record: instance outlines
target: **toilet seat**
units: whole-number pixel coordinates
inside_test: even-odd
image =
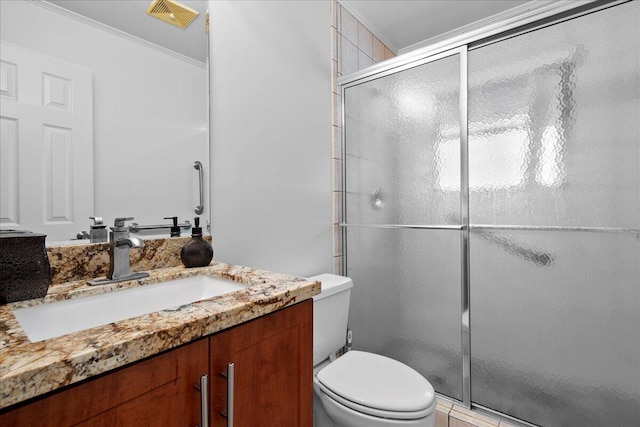
[[[431,414],[435,407],[435,391],[429,382],[416,371],[401,362],[376,354],[358,351],[350,351],[317,372],[315,378],[317,385],[323,393],[345,406],[358,412],[377,417],[401,420],[407,420],[423,418]]]

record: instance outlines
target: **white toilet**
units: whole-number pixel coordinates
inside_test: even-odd
[[[435,392],[431,384],[419,373],[401,362],[376,354],[359,351],[350,351],[331,362],[328,355],[345,346],[351,288],[353,284],[350,278],[329,274],[323,274],[309,279],[322,282],[322,292],[314,298],[314,388],[314,427],[430,427],[434,427]]]

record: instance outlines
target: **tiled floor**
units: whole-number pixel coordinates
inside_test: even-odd
[[[438,399],[436,408],[435,427],[516,427],[504,421],[482,414],[477,411],[473,411],[457,405],[442,399]]]

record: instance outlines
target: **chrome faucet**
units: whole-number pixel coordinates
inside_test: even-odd
[[[140,238],[130,237],[129,228],[124,225],[125,221],[129,221],[135,219],[132,217],[116,218],[109,234],[110,238],[109,252],[110,256],[110,262],[109,271],[106,278],[88,281],[88,285],[95,285],[111,283],[137,279],[150,276],[148,272],[132,272],[130,266],[130,248],[136,248],[143,247],[144,243]]]
[[[90,233],[89,235],[90,239],[90,243],[94,243],[107,242],[108,240],[107,232],[106,227],[103,223],[102,217],[94,216],[96,217],[88,217],[93,220],[93,224],[90,225]]]

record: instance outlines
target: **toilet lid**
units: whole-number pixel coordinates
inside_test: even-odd
[[[431,407],[435,399],[435,391],[429,382],[419,373],[405,364],[390,358],[372,353],[356,351],[350,351],[319,371],[316,376],[319,382],[330,391],[345,399],[366,407],[395,412],[413,412],[422,411]]]

